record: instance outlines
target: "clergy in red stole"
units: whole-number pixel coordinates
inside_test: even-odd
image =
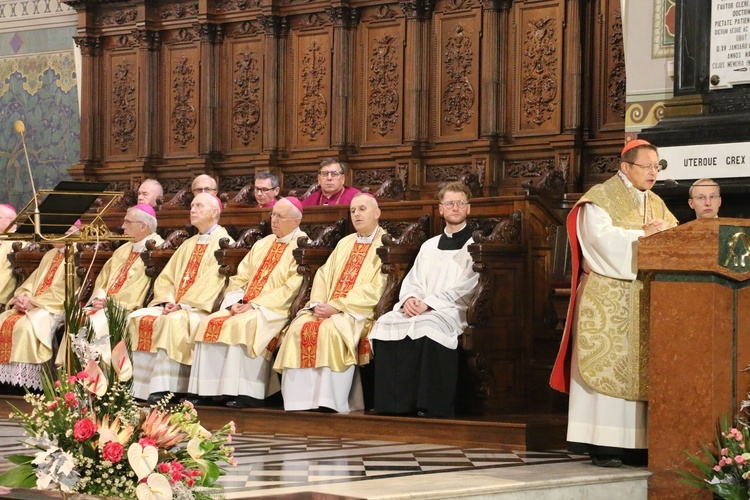
[[[15,292],[4,313],[0,314],[0,382],[38,389],[42,388],[42,365],[52,359],[53,339],[55,331],[64,319],[65,283],[65,270],[64,243],[54,243],[53,248],[44,255],[38,267]],[[65,234],[71,234],[78,231],[78,226],[72,226]]]
[[[209,193],[200,193],[192,200],[190,214],[191,224],[198,230],[198,234],[187,240],[178,248],[154,283],[154,297],[147,308],[137,310],[130,314],[128,324],[133,349],[134,381],[133,387],[135,397],[155,402],[168,393],[186,393],[192,360],[191,338],[201,320],[211,312],[214,303],[224,284],[224,277],[219,274],[219,267],[214,254],[221,238],[230,238],[226,230],[218,224],[222,207],[219,199]]]
[[[163,243],[163,239],[156,233],[157,225],[156,213],[149,204],[138,204],[127,210],[122,226],[125,235],[131,237],[133,241],[127,241],[115,250],[98,275],[90,298],[86,306],[89,318],[96,333],[96,339],[109,335],[108,323],[105,313],[107,299],[111,299],[119,306],[130,312],[143,306],[149,283],[149,278],[145,273],[145,264],[141,258],[141,254],[148,240],[153,240],[158,244]],[[109,364],[110,354],[106,349],[101,358]]]
[[[637,277],[637,246],[639,239],[675,226],[677,221],[660,198],[651,191],[660,169],[657,149],[645,140],[634,140],[623,148],[619,172],[607,181],[592,188],[581,198],[568,216],[567,224],[573,262],[572,296],[561,346],[551,379],[551,387],[570,394],[567,438],[571,452],[590,454],[594,466],[617,467],[625,463],[643,465],[647,458],[647,383],[648,343],[639,323],[639,293],[643,285]]]
[[[343,413],[364,409],[364,404],[356,365],[369,362],[369,344],[366,339],[373,323],[374,310],[385,289],[386,277],[381,272],[381,260],[375,250],[382,245],[381,239],[385,232],[378,225],[380,210],[374,197],[368,194],[357,194],[350,203],[351,220],[356,232],[342,239],[324,265],[319,268],[314,278],[309,303],[294,319],[284,336],[273,368],[282,374],[282,392],[285,410],[300,410],[324,408]]]
[[[278,343],[280,332],[289,323],[289,311],[302,282],[293,253],[300,236],[307,236],[299,228],[302,215],[302,206],[298,198],[279,199],[271,210],[271,224],[272,234],[255,243],[238,267],[237,274],[231,277],[220,310],[208,316],[201,321],[194,338],[195,347],[189,385],[189,400],[195,404],[205,403],[208,396],[228,396],[227,406],[235,408],[262,406],[265,397],[279,391],[278,373],[272,372],[270,359]]]

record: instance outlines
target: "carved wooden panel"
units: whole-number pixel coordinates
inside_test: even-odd
[[[479,122],[478,108],[480,95],[479,88],[479,79],[481,16],[480,8],[453,14],[435,14],[435,32],[436,36],[434,54],[438,58],[434,94],[434,111],[436,123],[436,141],[462,139],[469,140],[478,138]]]
[[[362,69],[361,86],[363,90],[360,94],[363,144],[367,146],[394,144],[400,144],[403,136],[403,111],[404,33],[403,25],[399,22],[377,23],[366,23],[362,25],[360,63]]]
[[[535,135],[559,133],[561,125],[561,112],[564,29],[563,2],[553,4],[545,3],[515,4],[515,55],[513,77],[514,135]]]
[[[330,32],[315,30],[313,31],[294,32],[292,36],[292,96],[290,122],[295,149],[321,149],[328,148],[330,141],[331,89],[332,57]],[[309,21],[315,25],[320,22],[316,19]]]
[[[200,70],[199,55],[197,47],[174,44],[164,46],[164,70],[163,75],[166,80],[165,131],[165,141],[167,156],[194,156],[198,151],[198,125],[199,121],[198,110],[199,82]],[[191,35],[182,33],[185,30],[181,30],[177,37],[185,37]]]
[[[106,135],[106,155],[111,158],[123,159],[128,158],[134,158],[137,153],[137,129],[138,70],[136,55],[133,51],[121,52],[108,52],[106,60],[104,106],[108,133]]]
[[[626,79],[622,13],[619,2],[615,2],[597,2],[595,7],[598,12],[595,28],[595,38],[600,43],[594,44],[598,78],[596,82],[598,86],[596,105],[597,112],[595,115],[598,120],[597,127],[601,130],[622,130],[625,122],[626,101]]]
[[[262,146],[263,59],[262,39],[249,40],[228,40],[227,45],[228,56],[225,71],[226,84],[225,88],[227,105],[224,109],[225,114],[224,123],[226,146],[233,151],[252,151],[259,152]]]

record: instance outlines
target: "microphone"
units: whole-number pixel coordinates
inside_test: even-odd
[[[23,121],[19,120],[14,122],[14,130],[20,135],[25,156],[29,176],[31,184],[35,208],[33,221],[35,233],[36,234],[41,236],[40,231],[40,216],[37,196],[37,192],[35,188],[34,181],[28,155],[27,148],[25,142],[25,125]]]

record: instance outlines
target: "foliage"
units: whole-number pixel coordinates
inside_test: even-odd
[[[11,487],[31,487],[122,498],[208,498],[208,488],[217,488],[216,481],[223,473],[218,463],[236,464],[230,444],[235,430],[233,421],[212,434],[202,427],[191,403],[169,406],[169,397],[146,409],[136,404],[131,391],[132,377],[131,351],[125,327],[125,312],[109,300],[106,311],[110,330],[109,338],[95,339],[81,306],[73,305],[66,307],[66,318],[73,332],[69,337],[75,369],[63,374],[56,380],[46,372],[43,381],[43,394],[27,394],[25,398],[33,407],[29,415],[14,407],[13,417],[19,420],[27,436],[23,443],[37,451],[32,455],[15,455],[8,458],[17,466],[0,476],[0,484]],[[100,360],[105,349],[111,349],[111,364]]]

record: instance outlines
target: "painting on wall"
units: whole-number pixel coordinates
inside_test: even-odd
[[[69,180],[68,169],[79,161],[80,145],[80,122],[73,50],[64,52],[0,58],[0,158],[0,203],[8,203],[21,210],[33,197],[21,139],[12,124],[17,120],[23,121],[26,129],[25,136],[29,160],[36,189],[52,189],[60,180]]]
[[[652,45],[652,58],[660,58],[673,57],[674,53],[675,35],[676,11],[675,0],[654,0],[654,9]]]

